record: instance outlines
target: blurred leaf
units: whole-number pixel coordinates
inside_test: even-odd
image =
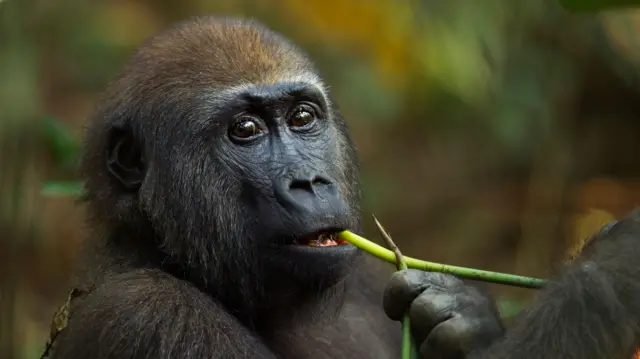
[[[374,6],[368,1],[312,0],[300,1],[296,0],[272,1],[269,3],[285,14],[284,18],[297,28],[297,40],[301,41],[305,36],[310,43],[320,40],[324,43],[331,43],[333,47],[348,46],[347,52],[354,54],[366,54],[371,60],[381,82],[386,86],[402,88],[407,82],[411,82],[416,58],[411,34],[414,23],[413,4],[409,2],[400,2],[392,0],[377,0]],[[423,37],[420,41],[426,41]]]
[[[78,196],[82,194],[83,190],[83,182],[69,181],[67,182],[49,182],[44,184],[41,190],[41,194],[46,196],[55,197]]]
[[[461,7],[456,7],[452,5],[444,5],[429,16],[429,22],[423,25],[420,31],[422,38],[429,39],[420,42],[416,48],[416,54],[420,57],[425,75],[438,80],[442,85],[451,89],[463,100],[473,104],[483,103],[490,94],[495,81],[497,67],[504,55],[502,51],[505,39],[504,30],[504,18],[499,15],[501,6],[500,2],[468,4]]]
[[[574,223],[574,234],[572,238],[572,245],[569,251],[568,256],[569,258],[573,258],[578,255],[589,238],[597,233],[607,224],[615,220],[615,217],[610,213],[606,211],[597,209],[591,209],[587,214],[579,217]]]
[[[551,131],[556,131],[562,120],[555,117],[553,101],[558,88],[571,88],[576,82],[569,60],[561,54],[557,53],[537,44],[526,44],[513,49],[510,53],[511,61],[502,70],[500,88],[493,97],[489,114],[487,121],[501,146],[505,148],[512,158],[525,161],[539,145],[541,139]]]
[[[77,158],[79,147],[79,142],[69,127],[66,126],[56,118],[50,117],[43,118],[44,133],[51,149],[51,152],[57,164],[64,166],[73,166]]]
[[[626,7],[632,7],[640,5],[640,0],[559,0],[562,7],[569,11],[574,12],[596,12]]]
[[[96,25],[92,24],[94,26],[86,26],[70,35],[65,44],[65,49],[60,51],[66,51],[70,54],[65,65],[68,69],[68,74],[78,86],[92,91],[103,87],[106,82],[115,74],[125,59],[132,49],[119,44],[113,39],[108,38],[106,34],[100,33],[99,29],[95,29]]]
[[[389,183],[392,183],[387,176],[382,172],[369,171],[363,170],[363,173],[361,186],[363,193],[363,203],[366,208],[382,208],[387,200],[390,193]]]
[[[513,317],[517,315],[525,308],[526,304],[524,301],[515,300],[511,299],[506,299],[502,298],[497,300],[497,306],[499,311],[502,318],[509,318]]]
[[[391,91],[380,82],[380,77],[376,75],[373,68],[362,63],[356,64],[349,64],[345,66],[341,77],[342,91],[349,94],[350,100],[352,106],[357,106],[367,118],[373,122],[380,121],[387,121],[392,119],[394,115],[398,113],[402,104],[402,100],[397,92]]]

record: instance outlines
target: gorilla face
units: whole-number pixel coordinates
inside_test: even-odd
[[[202,103],[201,108],[181,120],[185,129],[167,128],[159,132],[167,134],[161,146],[162,157],[150,166],[148,176],[157,179],[156,187],[167,189],[160,198],[150,189],[144,201],[146,213],[155,213],[159,207],[173,212],[152,216],[155,227],[180,248],[169,248],[185,255],[193,248],[193,241],[202,241],[195,248],[211,247],[216,261],[229,261],[235,252],[236,261],[249,261],[246,266],[282,276],[301,282],[325,281],[352,260],[357,250],[334,234],[341,230],[358,228],[359,224],[358,198],[349,192],[355,185],[355,175],[346,160],[352,155],[341,132],[344,122],[334,112],[320,89],[313,83],[288,82],[269,85],[251,85],[235,93],[212,93]],[[180,236],[191,239],[188,243],[178,240]],[[166,221],[167,217],[180,218],[176,221]]]

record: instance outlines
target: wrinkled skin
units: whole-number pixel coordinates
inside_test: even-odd
[[[410,315],[414,340],[419,344],[419,351],[423,358],[465,358],[470,352],[479,352],[503,334],[504,330],[492,301],[475,287],[467,285],[460,280],[451,275],[408,269],[393,274],[384,293],[383,307],[386,313],[393,320],[401,321],[407,309]]]
[[[91,235],[85,240],[75,286],[94,290],[72,303],[69,324],[56,341],[53,359],[327,358],[397,358],[400,352],[400,315],[408,309],[423,359],[478,357],[488,350],[512,358],[552,357],[581,352],[567,334],[570,329],[586,336],[592,330],[576,321],[563,324],[561,333],[547,334],[558,318],[548,316],[557,305],[582,303],[581,284],[589,277],[571,277],[571,269],[546,291],[521,326],[505,334],[492,301],[474,287],[448,275],[407,271],[394,274],[384,290],[392,268],[366,256],[350,245],[309,246],[309,240],[344,229],[361,232],[358,160],[347,126],[329,92],[305,54],[284,38],[253,22],[204,17],[183,22],[150,38],[136,51],[109,87],[89,122],[84,137],[80,169],[85,182]],[[593,342],[610,344],[609,335],[600,332]],[[528,340],[529,351],[523,353],[514,346]],[[602,299],[602,307],[610,307],[612,292]],[[625,282],[631,273],[613,273]],[[596,257],[597,265],[612,265],[602,260]]]

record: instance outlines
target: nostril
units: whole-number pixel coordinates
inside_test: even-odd
[[[292,180],[289,186],[290,191],[291,190],[301,190],[312,191],[313,189],[313,182],[309,180],[295,179],[293,180]]]
[[[320,176],[315,176],[308,179],[293,179],[290,184],[289,187],[290,190],[302,190],[307,191],[313,193],[315,188],[322,186],[326,186],[331,185],[332,182],[328,179],[324,177]]]

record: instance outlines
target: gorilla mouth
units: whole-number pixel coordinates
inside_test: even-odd
[[[338,236],[339,231],[321,231],[305,236],[299,238],[294,241],[294,244],[307,246],[314,247],[330,247],[344,245],[349,243]]]

